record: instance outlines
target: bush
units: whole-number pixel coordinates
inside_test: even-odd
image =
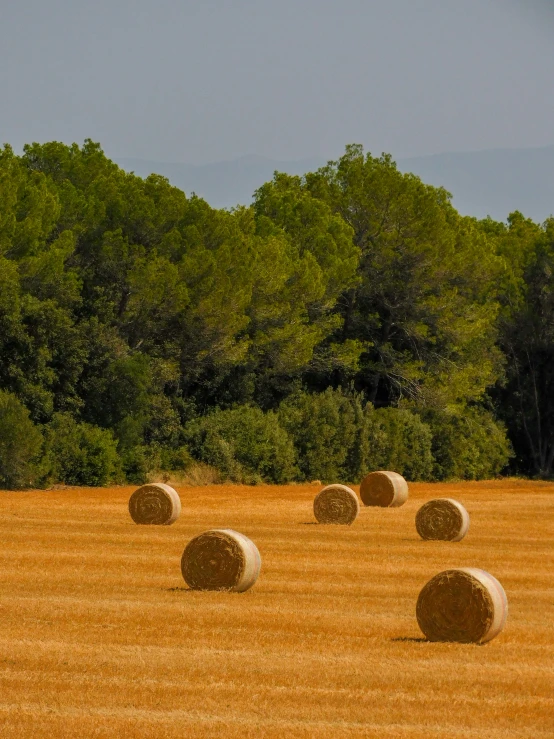
[[[134,446],[123,446],[120,442],[119,446],[120,450],[122,473],[127,482],[140,485],[148,481],[149,473],[159,469],[161,465],[161,456],[159,448],[157,445],[148,446],[143,444],[138,444]]]
[[[507,464],[513,453],[503,425],[495,420],[492,414],[484,410],[467,408],[463,412],[451,413],[444,411],[427,412],[425,418],[432,431],[432,447],[434,459],[434,476],[436,480],[458,479],[475,480],[492,478],[498,476]]]
[[[169,471],[186,471],[194,464],[194,460],[187,446],[181,446],[177,448],[162,448],[161,453],[161,469]]]
[[[149,481],[154,476],[159,475],[163,477],[166,472],[185,471],[195,462],[186,445],[175,448],[163,446],[157,443],[152,443],[148,445],[138,445],[121,451],[122,470],[127,481],[132,483],[141,484]]]
[[[86,423],[78,423],[69,413],[59,413],[54,415],[53,419],[46,429],[46,453],[50,469],[50,477],[59,482],[74,485],[100,486],[113,482],[121,477],[120,459],[117,450],[117,445],[111,431],[92,426]]]
[[[16,396],[6,392],[0,391],[0,485],[14,489],[26,487],[36,484],[40,474],[39,460],[43,441],[41,433],[29,418],[29,412]]]
[[[364,413],[358,396],[344,394],[342,390],[334,390],[329,388],[322,393],[312,394],[302,391],[297,391],[280,404],[278,414],[280,423],[293,440],[302,479],[320,479],[326,481],[353,480],[358,478],[367,456]]]
[[[366,410],[370,442],[369,447],[367,470],[385,469],[395,471],[412,481],[433,479],[434,463],[432,449],[432,433],[428,425],[418,416],[408,410],[391,407],[375,410],[369,405]]]
[[[184,432],[191,452],[198,460],[219,470],[223,477],[238,482],[254,483],[262,480],[275,483],[283,483],[293,479],[296,473],[294,447],[286,432],[279,424],[277,416],[271,412],[264,414],[258,407],[240,406],[234,409],[214,411],[207,416],[191,421]]]

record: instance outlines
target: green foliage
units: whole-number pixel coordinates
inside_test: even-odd
[[[376,158],[364,154],[361,146],[348,146],[344,157],[307,176],[305,186],[312,196],[323,201],[353,229],[354,242],[361,252],[358,286],[349,289],[337,306],[341,321],[340,329],[330,340],[356,342],[360,355],[356,383],[367,389],[367,399],[380,406],[394,404],[401,398],[410,398],[424,404],[464,403],[473,398],[479,398],[499,375],[500,355],[494,343],[498,308],[495,291],[503,265],[495,253],[495,242],[470,219],[460,217],[451,205],[449,194],[443,189],[426,186],[414,175],[400,173],[389,155]]]
[[[186,436],[190,450],[196,458],[218,469],[225,478],[240,482],[264,482],[283,483],[294,478],[296,472],[294,448],[286,432],[279,424],[277,415],[272,412],[264,413],[257,407],[242,406],[232,409],[215,411],[190,423],[186,429]]]
[[[455,413],[444,411],[434,411],[427,413],[425,417],[432,433],[432,450],[435,463],[433,475],[436,480],[460,479],[473,480],[496,478],[507,465],[513,453],[503,425],[495,420],[490,412],[475,409],[465,409],[463,413]]]
[[[49,476],[53,481],[73,485],[101,486],[116,481],[121,475],[117,446],[111,431],[92,426],[85,423],[78,423],[69,413],[57,413],[45,429],[45,453],[50,467]]]
[[[149,474],[160,470],[162,466],[162,449],[156,444],[149,445],[137,443],[135,445],[124,447],[121,451],[121,465],[125,479],[129,482],[136,484],[143,484],[147,482]]]
[[[363,427],[363,416],[359,397],[346,395],[340,390],[328,389],[321,393],[313,394],[299,390],[287,398],[279,407],[278,415],[281,426],[288,432],[294,443],[297,455],[301,478],[305,480],[318,479],[329,482],[335,482],[342,479],[351,480],[358,476],[362,453],[361,446],[363,442],[360,431]]]
[[[554,218],[549,219],[540,227],[516,213],[510,216],[508,227],[499,238],[500,248],[506,256],[510,267],[506,281],[507,286],[500,326],[500,343],[506,355],[506,383],[497,393],[499,415],[508,424],[515,449],[515,467],[517,471],[548,477],[554,475]]]
[[[26,487],[35,484],[39,481],[41,471],[39,463],[43,440],[40,431],[30,420],[28,411],[14,395],[0,390],[0,485],[12,489]]]
[[[294,441],[302,479],[320,479],[327,482],[345,480],[357,483],[367,472],[379,469],[389,469],[397,471],[410,480],[431,479],[433,472],[433,459],[431,451],[431,433],[429,427],[416,415],[405,409],[391,408],[375,410],[371,404],[363,404],[360,395],[329,389],[317,394],[298,391],[285,400],[279,408],[279,420]]]
[[[351,144],[339,160],[301,178],[278,173],[255,192],[253,206],[216,211],[198,197],[188,197],[157,174],[144,179],[123,171],[106,157],[98,144],[87,139],[82,146],[54,142],[28,145],[20,157],[8,146],[0,150],[0,391],[14,395],[29,412],[29,421],[46,430],[49,449],[54,448],[53,429],[59,429],[66,462],[55,473],[72,480],[108,480],[120,474],[137,483],[162,468],[190,465],[185,446],[190,430],[192,451],[233,479],[287,480],[291,477],[358,480],[367,468],[396,467],[413,480],[431,476],[427,425],[445,427],[444,435],[433,432],[434,475],[471,478],[496,473],[508,458],[503,433],[493,417],[475,416],[475,407],[495,407],[515,447],[513,469],[548,476],[554,474],[554,298],[554,220],[540,226],[513,212],[506,224],[460,217],[444,189],[427,186],[413,175],[399,173],[390,156],[373,157]],[[494,449],[489,451],[474,427],[487,429]],[[459,449],[464,432],[471,435],[474,452]],[[37,478],[31,462],[17,484]],[[109,451],[116,442],[121,465]],[[291,442],[294,438],[299,472],[296,468]],[[356,388],[347,394],[334,388]]]
[[[317,309],[334,307],[337,296],[357,282],[356,272],[361,251],[353,242],[353,231],[341,217],[334,214],[330,206],[313,196],[302,184],[301,178],[280,173],[276,173],[273,181],[265,184],[255,193],[256,233],[274,235],[283,234],[287,241],[289,253],[294,255],[297,264],[309,254],[313,257],[318,268],[314,270],[319,293],[313,297],[317,302]]]
[[[434,461],[432,451],[432,435],[429,426],[418,416],[406,409],[396,408],[386,408],[375,410],[369,408],[370,427],[370,451],[366,471],[381,469],[396,471],[411,481],[432,479],[434,470]]]
[[[183,445],[175,449],[169,448],[162,448],[161,453],[161,467],[163,470],[178,471],[185,471],[191,467],[194,462],[194,460],[187,446]]]

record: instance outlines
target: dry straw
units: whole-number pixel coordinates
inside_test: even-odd
[[[390,471],[377,471],[368,474],[361,482],[360,491],[360,496],[364,505],[368,506],[391,507],[398,507],[404,504],[408,497],[408,485],[406,481],[400,474]]]
[[[245,536],[230,529],[206,531],[192,539],[184,550],[181,561],[181,569],[184,580],[191,589],[242,592],[253,586],[257,579],[261,568],[261,557],[255,544]]]
[[[491,575],[483,570],[475,568],[461,568],[443,571],[434,577],[424,586],[418,598],[416,609],[416,618],[421,629],[429,641],[473,643],[487,643],[501,632],[506,622],[508,607],[506,595],[502,585]]]
[[[441,540],[455,542],[461,541],[468,532],[470,522],[468,513],[462,504],[455,500],[447,498],[442,498],[429,501],[420,508],[416,515],[415,523],[418,534],[425,540]]]
[[[346,486],[339,484],[332,484],[322,489],[315,498],[313,506],[315,516],[317,521],[322,524],[338,524],[349,525],[353,523],[357,517],[359,512],[359,503],[358,498],[355,492]]]
[[[153,483],[141,486],[134,492],[129,500],[129,512],[134,522],[140,524],[168,525],[174,523],[181,513],[181,503],[178,493],[171,487],[164,483]]]

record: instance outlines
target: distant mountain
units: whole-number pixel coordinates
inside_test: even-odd
[[[541,222],[554,213],[554,146],[526,149],[502,149],[460,153],[448,153],[400,160],[397,165],[402,172],[414,172],[426,183],[438,186],[443,185],[453,196],[453,204],[461,213],[482,218],[489,215],[497,220],[505,220],[509,213],[517,210],[536,221]]]
[[[510,211],[519,210],[539,223],[554,212],[554,146],[530,149],[503,149],[433,155],[397,160],[399,171],[416,173],[425,183],[445,187],[453,196],[453,203],[461,213],[481,218],[489,215],[498,220],[505,220]],[[315,158],[293,161],[278,161],[259,156],[245,156],[235,160],[196,166],[187,164],[155,162],[138,159],[123,158],[115,160],[121,167],[142,177],[154,172],[165,176],[176,186],[188,193],[194,192],[204,198],[214,207],[226,207],[250,203],[254,191],[273,176],[275,170],[300,175],[324,165],[326,160]]]
[[[206,200],[214,207],[221,208],[250,203],[255,190],[272,178],[275,169],[293,175],[300,175],[318,168],[327,162],[322,159],[309,159],[293,161],[277,161],[257,155],[247,155],[235,160],[218,162],[199,166],[186,164],[154,162],[139,159],[123,158],[114,160],[122,167],[142,177],[146,177],[153,172],[167,177],[171,183],[188,193],[194,192]]]

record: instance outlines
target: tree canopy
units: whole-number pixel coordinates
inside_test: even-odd
[[[77,480],[94,485],[111,480],[140,480],[158,469],[222,458],[223,472],[253,480],[346,475],[353,479],[388,459],[420,478],[483,477],[508,469],[524,474],[551,475],[554,465],[553,317],[554,219],[540,225],[515,212],[505,223],[462,217],[453,207],[449,193],[399,171],[389,155],[374,157],[352,144],[339,160],[301,178],[281,173],[255,191],[252,206],[218,211],[194,195],[187,196],[157,174],[142,179],[110,162],[99,145],[87,139],[82,146],[53,143],[27,145],[20,157],[7,145],[0,151],[0,389],[4,411],[0,415],[0,437],[13,421],[27,441],[11,466],[0,472],[0,484],[11,485]]]

